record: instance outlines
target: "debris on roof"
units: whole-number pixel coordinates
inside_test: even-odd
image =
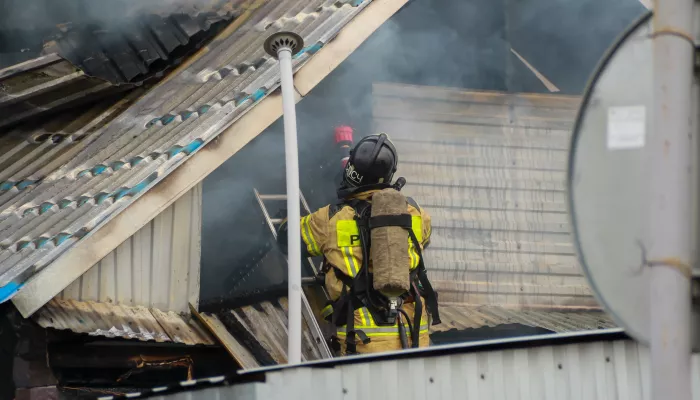
[[[27,279],[50,263],[80,240],[95,231],[123,210],[210,141],[253,106],[279,86],[279,74],[276,61],[264,53],[262,42],[271,34],[282,30],[300,33],[307,46],[292,60],[295,71],[339,32],[341,28],[362,10],[370,1],[341,1],[315,0],[300,4],[293,0],[276,1],[259,0],[242,11],[238,28],[224,31],[185,68],[149,91],[113,120],[93,133],[93,139],[77,142],[69,159],[38,171],[30,171],[13,163],[14,173],[0,182],[0,302],[16,295]],[[0,149],[7,158],[12,147]],[[43,148],[36,152],[51,151]]]
[[[32,60],[0,70],[0,115],[4,115],[0,122],[0,128],[6,127],[50,111],[62,110],[72,106],[81,105],[99,98],[128,89],[130,87],[117,87],[104,80],[88,76],[82,71],[66,60],[56,54],[52,53]],[[0,137],[11,133],[0,132]]]
[[[285,297],[279,299],[241,307],[216,313],[201,313],[202,318],[206,320],[207,326],[222,343],[243,368],[248,368],[287,363],[287,301]],[[307,361],[322,359],[322,344],[315,339],[307,322],[304,318],[302,324],[302,360]]]
[[[195,14],[176,13],[163,16],[151,14],[136,16],[120,23],[64,25],[61,33],[53,40],[50,47],[77,66],[88,75],[106,80],[114,84],[139,83],[150,77],[159,75],[166,69],[180,64],[183,59],[201,47],[204,42],[217,34],[241,12],[239,8],[236,14],[229,12],[199,12]],[[240,3],[240,0],[233,0],[226,3]]]
[[[147,341],[180,343],[190,345],[212,345],[216,343],[211,335],[195,320],[190,317],[184,317],[174,312],[164,312],[153,308],[149,309],[141,306],[129,306],[88,301],[64,300],[54,299],[43,307],[34,318],[41,327],[63,330],[69,330],[76,333],[112,338],[135,339]]]
[[[0,114],[8,116],[0,121],[0,128],[31,118],[39,114],[77,106],[99,97],[133,88],[148,78],[161,77],[165,70],[176,66],[219,32],[242,11],[234,11],[234,6],[242,0],[219,0],[219,9],[204,12],[198,9],[163,15],[148,14],[135,16],[117,21],[97,21],[78,23],[62,23],[43,49],[45,55],[0,70]]]
[[[200,320],[216,337],[226,349],[233,359],[244,369],[249,369],[259,367],[260,364],[248,348],[242,345],[242,342],[236,339],[225,327],[215,314],[198,314]]]

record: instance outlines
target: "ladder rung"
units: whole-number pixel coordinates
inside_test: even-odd
[[[264,200],[286,200],[287,198],[287,197],[285,194],[279,195],[274,194],[276,195],[259,195],[260,198]]]
[[[281,218],[271,218],[270,221],[274,224],[281,224],[283,221],[283,219]]]

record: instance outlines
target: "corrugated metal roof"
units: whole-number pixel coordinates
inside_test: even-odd
[[[425,253],[429,275],[443,302],[520,307],[544,307],[564,309],[599,308],[578,263],[570,234],[565,187],[569,140],[573,123],[580,101],[579,97],[545,94],[522,94],[378,83],[373,86],[375,131],[388,132],[402,158],[396,175],[407,177],[405,193],[413,198],[431,214],[433,230],[430,247]]]
[[[179,64],[183,59],[201,47],[204,41],[211,38],[225,27],[236,15],[233,11],[242,0],[218,0],[209,5],[214,8],[207,11],[176,6],[162,16],[150,13],[121,19],[117,22],[89,21],[74,25],[68,21],[57,25],[56,30],[42,51],[49,54],[0,70],[0,114],[5,116],[0,122],[1,128],[34,118],[39,114],[80,106],[99,97],[131,89],[146,79],[162,75],[163,71]]]
[[[480,328],[485,326],[492,327],[509,324],[521,324],[526,326],[543,328],[558,333],[590,330],[615,328],[616,326],[612,319],[603,312],[594,310],[586,311],[574,311],[562,312],[526,309],[522,310],[491,306],[475,306],[456,304],[440,304],[440,314],[442,323],[431,327],[431,332],[439,332],[453,329],[462,330],[460,329]]]
[[[199,184],[183,195],[174,203],[162,212],[66,288],[57,297],[61,299],[71,299],[85,301],[114,302],[125,305],[150,307],[165,311],[189,312],[188,303],[198,307],[200,290],[200,252],[202,197],[202,186]]]
[[[5,127],[53,109],[60,109],[70,106],[84,104],[89,101],[128,89],[130,87],[117,87],[101,79],[90,77],[63,58],[54,53],[0,70],[0,113],[3,117],[0,121],[0,127]],[[38,145],[47,139],[37,141],[33,140],[42,133],[36,134],[26,139],[30,142],[24,146]],[[5,153],[17,151],[16,147],[3,146]],[[4,133],[15,137],[22,136],[16,132]],[[0,188],[4,192],[8,188]]]
[[[94,140],[78,142],[70,159],[41,174],[19,171],[3,179],[0,197],[0,299],[5,300],[11,297],[31,275],[48,264],[79,240],[100,227],[185,161],[191,154],[199,149],[279,85],[277,62],[265,54],[261,43],[272,33],[283,30],[295,31],[305,39],[306,47],[294,58],[294,69],[298,68],[326,43],[334,37],[345,24],[367,5],[370,1],[288,0],[283,1],[257,0],[246,9],[252,13],[250,19],[235,31],[225,30],[196,61],[150,91],[109,124],[94,133]],[[43,164],[51,158],[39,156],[36,163]]]
[[[211,345],[215,343],[209,333],[196,321],[189,317],[183,317],[174,312],[166,312],[156,309],[139,306],[135,307],[122,305],[89,301],[64,300],[54,299],[41,308],[34,318],[41,327],[68,330],[78,333],[111,338],[137,339],[143,341],[170,342],[192,345],[201,344]]]
[[[241,12],[239,5],[245,0],[213,0],[207,7],[206,11],[196,7],[166,7],[162,5],[161,15],[148,12],[135,14],[117,21],[101,22],[91,21],[79,24],[67,23],[61,24],[61,33],[55,34],[51,43],[61,55],[82,69],[88,75],[101,78],[116,84],[136,83],[160,73],[167,68],[179,64],[182,59],[200,47],[206,39],[213,37]]]

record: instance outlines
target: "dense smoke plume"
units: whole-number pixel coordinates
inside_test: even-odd
[[[512,46],[565,93],[580,94],[591,72],[606,48],[644,9],[637,0],[413,0],[380,28],[354,53],[296,106],[300,149],[301,188],[313,209],[333,201],[340,160],[332,141],[333,127],[349,123],[355,130],[355,141],[372,132],[372,82],[386,82],[520,92],[547,92],[545,86],[510,51]],[[247,266],[262,253],[271,236],[253,196],[253,187],[264,193],[285,193],[283,127],[280,119],[206,179],[204,187],[202,258],[202,301],[217,297],[234,297],[250,290],[283,283],[283,277],[267,278],[264,270],[232,290],[237,271]],[[271,213],[281,212],[285,203],[270,203]]]
[[[0,69],[40,55],[44,45],[62,32],[72,28],[89,25],[103,29],[117,29],[128,26],[138,19],[150,15],[166,16],[178,13],[185,13],[192,15],[202,11],[228,11],[220,5],[224,0],[213,1],[205,0],[5,0],[0,3]]]

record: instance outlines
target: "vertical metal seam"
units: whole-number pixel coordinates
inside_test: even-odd
[[[149,304],[153,304],[153,290],[155,259],[155,245],[154,247],[155,239],[155,218],[159,218],[157,216],[148,223],[151,225],[150,234],[150,241],[149,245],[150,251],[149,257],[150,255],[149,275],[148,290]]]
[[[167,304],[167,308],[170,309],[172,308],[171,299],[171,294],[173,290],[172,279],[173,270],[172,272],[173,253],[175,232],[176,227],[175,224],[175,207],[176,201],[168,207],[169,213],[168,217],[170,218],[170,230],[168,240],[167,242],[170,244],[169,249],[167,256],[169,261],[165,264],[168,265],[167,272],[168,270],[167,283],[167,291],[168,297]]]

